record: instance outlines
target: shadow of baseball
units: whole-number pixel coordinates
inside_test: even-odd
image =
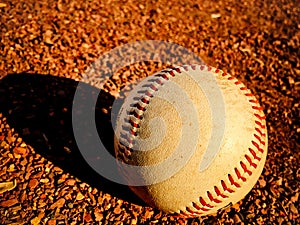
[[[122,199],[140,205],[146,204],[133,194],[127,186],[115,183],[101,176],[89,166],[82,156],[78,148],[73,134],[72,121],[72,105],[75,92],[79,82],[71,79],[47,75],[20,73],[22,74],[10,74],[0,80],[0,100],[1,112],[7,119],[9,125],[14,128],[27,144],[33,147],[36,152],[67,172],[101,191],[105,192]],[[108,152],[114,156],[114,147],[113,145],[114,133],[111,123],[111,110],[115,97],[102,90],[97,98],[97,103],[95,108],[97,131],[100,138]],[[89,96],[93,93],[99,93],[98,89],[87,84],[82,84],[86,87],[83,95]],[[90,155],[91,159],[97,159],[98,155]],[[86,97],[82,95],[82,100]]]

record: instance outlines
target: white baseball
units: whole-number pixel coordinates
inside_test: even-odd
[[[139,197],[152,206],[169,213],[175,213],[181,216],[192,217],[215,213],[219,210],[240,200],[248,193],[256,183],[263,169],[267,153],[267,133],[265,117],[262,108],[252,93],[238,80],[232,76],[216,68],[200,65],[192,65],[179,67],[162,71],[144,79],[130,92],[121,108],[116,122],[115,133],[115,145],[116,157],[119,162],[121,171],[129,186]]]

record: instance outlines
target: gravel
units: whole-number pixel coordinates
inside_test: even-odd
[[[299,2],[294,0],[242,1],[235,0],[213,1],[132,1],[86,1],[82,0],[34,1],[0,0],[0,155],[0,224],[186,224],[284,224],[295,225],[300,223],[299,211],[300,161],[299,157],[300,143],[300,59],[300,23]],[[191,219],[177,218],[147,206],[131,193],[126,186],[118,185],[98,175],[85,163],[78,150],[72,132],[71,114],[73,97],[78,83],[89,66],[105,53],[119,46],[139,40],[160,40],[178,44],[199,56],[204,62],[232,74],[246,84],[260,101],[266,112],[269,137],[269,149],[267,161],[261,177],[250,193],[236,205],[215,215]],[[109,116],[115,116],[111,106],[115,98],[123,99],[127,92],[119,94],[121,89],[128,90],[142,78],[170,65],[166,63],[148,61],[132,64],[122,68],[110,77],[102,76],[100,80],[104,82],[97,106],[97,124],[100,136],[107,148],[113,154],[113,134]],[[94,94],[100,86],[89,75],[85,81],[90,84],[88,91]]]

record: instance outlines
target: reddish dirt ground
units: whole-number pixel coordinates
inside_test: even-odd
[[[299,109],[300,97],[300,47],[300,3],[294,0],[240,1],[236,0],[212,1],[135,1],[112,1],[78,0],[38,1],[0,0],[0,7],[0,202],[0,224],[198,224],[282,224],[293,225],[300,224],[299,211],[300,161],[299,157],[300,143]],[[166,41],[180,45],[197,55],[206,63],[223,70],[240,79],[254,94],[264,108],[267,119],[269,139],[268,157],[263,173],[252,191],[236,205],[215,215],[190,219],[176,218],[145,205],[124,186],[115,184],[98,175],[82,160],[73,137],[71,120],[72,102],[76,86],[89,66],[105,53],[119,46],[139,40],[155,40]],[[126,66],[105,80],[96,110],[97,114],[96,121],[104,144],[113,152],[113,138],[110,121],[113,102],[122,88],[135,84],[139,79],[163,68],[167,65],[159,62],[140,62]],[[88,78],[91,93],[99,84]]]

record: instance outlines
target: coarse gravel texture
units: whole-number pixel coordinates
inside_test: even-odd
[[[299,210],[300,162],[299,156],[300,144],[300,78],[300,2],[293,0],[273,0],[241,1],[237,0],[211,1],[146,1],[44,0],[0,0],[0,197],[0,224],[207,224],[300,224]],[[113,183],[100,176],[85,163],[78,150],[72,132],[72,102],[77,85],[90,65],[105,53],[119,46],[142,40],[155,40],[166,41],[180,45],[197,55],[206,63],[237,77],[254,93],[264,108],[267,119],[269,142],[268,156],[264,170],[258,182],[249,194],[236,205],[215,215],[191,219],[176,218],[145,205],[124,186]],[[89,83],[85,97],[102,89],[96,107],[96,121],[100,136],[107,148],[113,153],[113,134],[109,117],[116,118],[112,105],[115,98],[122,99],[125,95],[119,93],[121,89],[128,90],[140,79],[166,67],[168,63],[146,61],[125,66],[111,76],[105,76],[94,79],[88,76],[84,81]]]

